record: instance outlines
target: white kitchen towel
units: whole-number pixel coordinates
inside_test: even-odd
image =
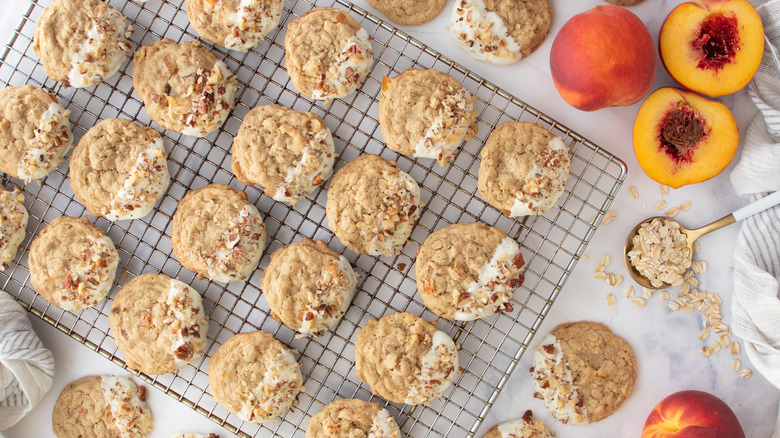
[[[25,310],[6,292],[0,290],[0,431],[10,428],[30,411],[51,387],[54,375],[54,361],[51,352],[45,348],[32,327]]]
[[[780,261],[780,207],[775,207],[743,220],[735,252],[735,268],[732,310],[732,325],[734,333],[743,339],[744,348],[755,369],[774,385],[780,388]],[[780,0],[773,0],[757,7],[763,22],[765,33],[765,51],[761,65],[748,87],[748,93],[760,112],[749,126],[743,140],[741,157],[730,176],[733,187],[739,195],[747,197],[752,201],[764,196],[767,192],[780,190]],[[773,437],[780,438],[780,414],[777,427]]]

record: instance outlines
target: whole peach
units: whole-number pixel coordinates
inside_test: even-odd
[[[625,8],[611,5],[600,5],[573,17],[565,23],[553,41],[550,57],[551,76],[559,93],[567,103],[580,110],[591,111],[612,106],[624,106],[634,104],[647,94],[654,80],[657,63],[657,52],[653,39],[644,23],[634,14]]]
[[[744,433],[736,416],[726,403],[714,395],[705,392],[693,390],[686,390],[671,394],[658,403],[648,417],[642,432],[641,438],[745,438]]]

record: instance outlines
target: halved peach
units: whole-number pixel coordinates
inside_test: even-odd
[[[634,150],[639,163],[648,176],[658,182],[675,188],[709,179],[717,175],[728,166],[736,151],[739,141],[739,130],[734,118],[728,108],[722,104],[708,99],[690,91],[671,87],[664,87],[653,92],[641,105],[634,123],[633,138]]]
[[[697,0],[680,4],[669,13],[662,26],[659,36],[659,50],[663,65],[674,79],[686,88],[714,97],[728,94],[738,91],[748,83],[757,70],[762,59],[764,46],[764,35],[762,21],[755,8],[746,0]]]

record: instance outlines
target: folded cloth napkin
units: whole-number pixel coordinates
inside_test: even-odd
[[[10,428],[32,409],[51,387],[54,375],[54,362],[52,354],[43,344],[33,330],[26,311],[6,292],[0,290],[0,431]]]
[[[755,369],[780,389],[780,281],[780,205],[745,219],[742,224],[735,252],[734,288],[732,300],[732,322],[733,332],[743,339],[744,348]],[[761,65],[748,87],[748,93],[760,112],[750,124],[744,137],[741,157],[730,176],[733,187],[739,195],[754,200],[764,196],[767,192],[780,190],[780,0],[773,0],[756,7],[763,20],[765,35],[765,51]],[[780,417],[773,437],[780,438]]]

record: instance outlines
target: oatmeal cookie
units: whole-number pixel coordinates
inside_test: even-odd
[[[74,311],[89,307],[94,307],[109,292],[114,280],[119,260],[118,253],[113,243],[103,230],[90,223],[88,218],[59,217],[55,219],[38,234],[31,244],[28,259],[31,283],[43,299],[65,310]]]
[[[533,417],[532,411],[527,410],[522,418],[497,425],[489,429],[482,438],[554,438],[555,434],[549,431],[541,421]]]
[[[18,87],[6,87],[0,91],[0,170],[13,177],[21,179],[26,183],[44,178],[62,162],[65,154],[72,147],[73,139],[69,119],[70,111],[62,107],[53,95],[29,84]]]
[[[331,132],[321,117],[311,112],[299,111],[276,105],[264,105],[253,108],[245,117],[233,142],[232,153],[232,169],[237,178],[246,185],[258,184],[262,186],[265,194],[275,200],[295,205],[300,199],[306,197],[331,176],[336,155]]]
[[[328,404],[310,418],[306,431],[306,438],[344,438],[361,437],[384,438],[400,438],[400,431],[395,421],[388,411],[375,403],[354,399],[341,399]]]
[[[355,364],[356,374],[359,379],[369,384],[373,393],[395,403],[405,403],[411,405],[429,404],[432,400],[441,398],[459,373],[457,348],[451,338],[434,325],[412,314],[405,312],[385,315],[381,319],[368,322],[359,332],[355,346]]]
[[[319,336],[332,327],[343,317],[352,300],[357,282],[357,278],[348,260],[343,256],[330,250],[324,242],[305,238],[272,252],[269,265],[264,272],[262,283],[263,293],[267,300],[273,317],[300,334]]]
[[[548,33],[552,23],[553,13],[550,0],[455,0],[450,22],[449,31],[455,44],[465,50],[476,59],[484,62],[501,65],[511,64],[529,55],[541,45]]]
[[[204,137],[222,125],[234,104],[239,82],[223,61],[196,41],[177,43],[169,39],[165,38],[150,45],[142,46],[134,55],[133,85],[136,92],[143,101],[150,118],[165,129],[193,136]]]
[[[132,47],[128,39],[134,30],[122,14],[108,3],[98,0],[54,0],[44,10],[35,25],[33,47],[49,77],[62,83],[67,87],[86,87],[98,84],[118,71],[131,52]]]
[[[363,82],[369,73],[373,62],[373,52],[368,33],[346,12],[335,8],[325,7],[318,7],[297,18],[288,24],[288,29],[285,38],[285,50],[286,68],[295,87],[300,93],[310,98],[329,101],[330,99],[344,97],[355,91]]]
[[[445,318],[466,321],[486,317],[502,311],[512,311],[511,300],[515,289],[521,285],[524,279],[524,259],[518,244],[500,229],[476,222],[449,225],[429,235],[419,249],[415,262],[417,287],[426,306],[435,314]]]
[[[129,378],[110,376],[87,376],[65,386],[55,403],[52,416],[52,431],[59,438],[143,438],[151,435],[152,423],[149,408],[145,400],[146,387],[136,385]]]
[[[443,9],[447,0],[367,0],[368,4],[378,10],[395,24],[412,26],[424,24],[434,19]]]
[[[220,184],[211,184],[196,190],[188,192],[179,203],[172,224],[172,245],[174,254],[183,267],[212,280],[226,283],[246,279],[256,268],[265,247],[266,233],[265,225],[257,208],[248,202],[248,198],[245,192]]]
[[[459,81],[448,74],[432,69],[410,69],[395,78],[383,78],[382,89],[379,104],[379,119],[382,135],[389,148],[397,152],[415,157],[434,158],[443,166],[453,157],[460,144],[476,135],[478,128],[476,121],[477,113],[474,108],[475,100]]]
[[[400,254],[420,214],[420,188],[412,177],[378,156],[367,154],[354,159],[335,174],[328,191],[326,210],[329,227],[344,245],[356,253],[363,254],[392,256]]]
[[[576,425],[597,422],[613,414],[632,393],[637,376],[637,362],[633,350],[624,339],[616,335],[604,324],[594,322],[582,321],[559,325],[534,348],[534,365],[531,369],[532,384],[536,392],[534,396],[543,400],[554,417],[563,423]]]
[[[201,301],[201,295],[187,284],[163,274],[147,273],[134,278],[122,287],[114,299],[109,317],[110,327],[118,348],[125,354],[125,362],[129,368],[148,374],[163,374],[177,370],[203,355],[207,341],[208,323]]]
[[[17,186],[12,190],[7,190],[0,185],[0,271],[4,271],[15,258],[20,245],[24,239],[29,216],[24,204],[24,196],[21,190]]]
[[[200,36],[228,49],[246,52],[259,43],[268,33],[279,25],[284,0],[187,0],[186,5],[190,23]]]
[[[237,334],[221,345],[209,361],[209,383],[214,399],[229,411],[243,420],[256,424],[274,421],[290,409],[299,393],[304,390],[300,366],[290,349],[277,340],[269,333],[260,330],[254,332]]]
[[[483,198],[489,203],[511,217],[530,215],[541,215],[554,206],[564,190],[570,167],[569,149],[559,137],[555,136],[539,124],[523,122],[509,121],[501,124],[491,133],[481,152],[481,161],[478,174],[478,189]]]
[[[74,194],[94,216],[102,216],[112,221],[141,218],[149,214],[155,205],[165,192],[170,182],[163,142],[159,133],[152,128],[144,127],[130,120],[124,119],[106,119],[89,129],[79,142],[70,159],[69,177]]]

